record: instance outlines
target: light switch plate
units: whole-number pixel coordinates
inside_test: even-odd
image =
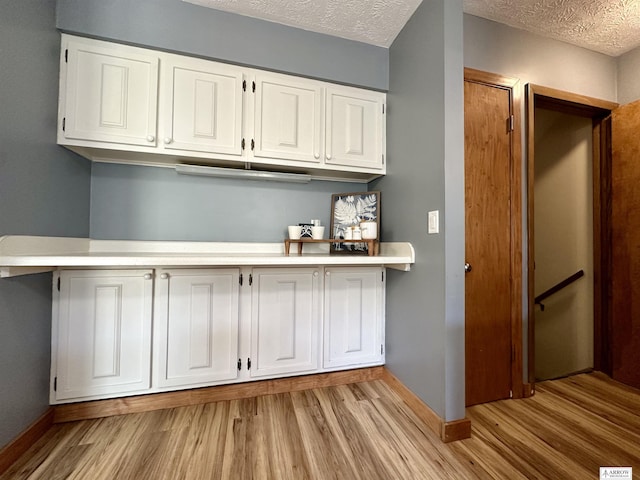
[[[437,211],[432,211],[428,212],[428,234],[435,234],[439,233],[439,211],[435,210]]]

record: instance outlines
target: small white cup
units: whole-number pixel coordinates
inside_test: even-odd
[[[362,239],[377,239],[377,222],[371,221],[360,222],[360,224]]]
[[[312,238],[317,240],[322,239],[323,239],[325,228],[324,226],[312,226],[311,231],[312,229]]]
[[[294,239],[300,239],[301,237],[302,230],[302,226],[299,226],[295,225],[293,226],[288,226],[288,230],[289,238],[293,240]]]

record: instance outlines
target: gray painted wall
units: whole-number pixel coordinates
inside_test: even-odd
[[[618,94],[618,103],[622,105],[640,99],[640,81],[637,80],[640,76],[640,47],[624,54],[617,58],[618,74],[617,82]]]
[[[337,182],[316,181],[306,184],[224,179],[178,175],[173,169],[141,166],[94,164],[92,174],[91,201],[91,237],[102,239],[213,241],[264,242],[280,242],[287,234],[286,226],[319,218],[324,226],[329,225],[331,193],[366,191],[367,185]]]
[[[50,0],[4,0],[0,17],[0,112],[2,119],[0,134],[0,235],[19,234],[71,236],[87,236],[89,227],[89,202],[90,168],[89,163],[55,144],[56,132],[59,35],[55,28],[55,2]],[[51,274],[0,279],[0,448],[11,440],[42,414],[48,407],[51,329]]]
[[[467,67],[519,78],[523,87],[527,82],[611,101],[616,101],[617,96],[616,77],[616,58],[550,39],[488,20],[464,14],[464,63]]]
[[[382,238],[386,241],[411,241],[416,251],[416,263],[409,273],[389,271],[387,287],[387,367],[441,417],[450,420],[464,418],[464,282],[462,267],[464,263],[464,208],[462,48],[462,0],[425,0],[390,48],[390,82],[387,125],[388,175],[372,183],[372,188],[382,190]],[[427,214],[429,210],[440,210],[440,235],[427,235]]]
[[[273,23],[198,6],[178,0],[57,0],[57,25],[63,31],[189,54],[240,64],[382,90],[388,88],[388,49],[302,30]]]

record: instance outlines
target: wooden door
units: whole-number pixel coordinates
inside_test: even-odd
[[[512,159],[510,119],[511,113],[511,93],[509,89],[465,80],[465,161],[466,261],[468,265],[465,284],[466,392],[466,406],[510,397],[512,388],[512,215]]]
[[[612,117],[611,220],[611,301],[610,305],[611,319],[611,342],[609,346],[613,379],[640,389],[640,308],[640,239],[640,161],[640,143],[637,138],[640,127],[640,100],[614,110]]]

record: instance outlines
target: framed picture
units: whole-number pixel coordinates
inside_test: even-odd
[[[361,222],[377,222],[377,230],[376,239],[380,237],[380,191],[373,191],[371,192],[361,192],[333,194],[331,201],[331,215],[330,234],[332,239],[350,239],[348,230],[355,226],[360,226]],[[368,246],[366,242],[350,243],[335,242],[330,244],[330,253],[351,253],[368,254]]]

